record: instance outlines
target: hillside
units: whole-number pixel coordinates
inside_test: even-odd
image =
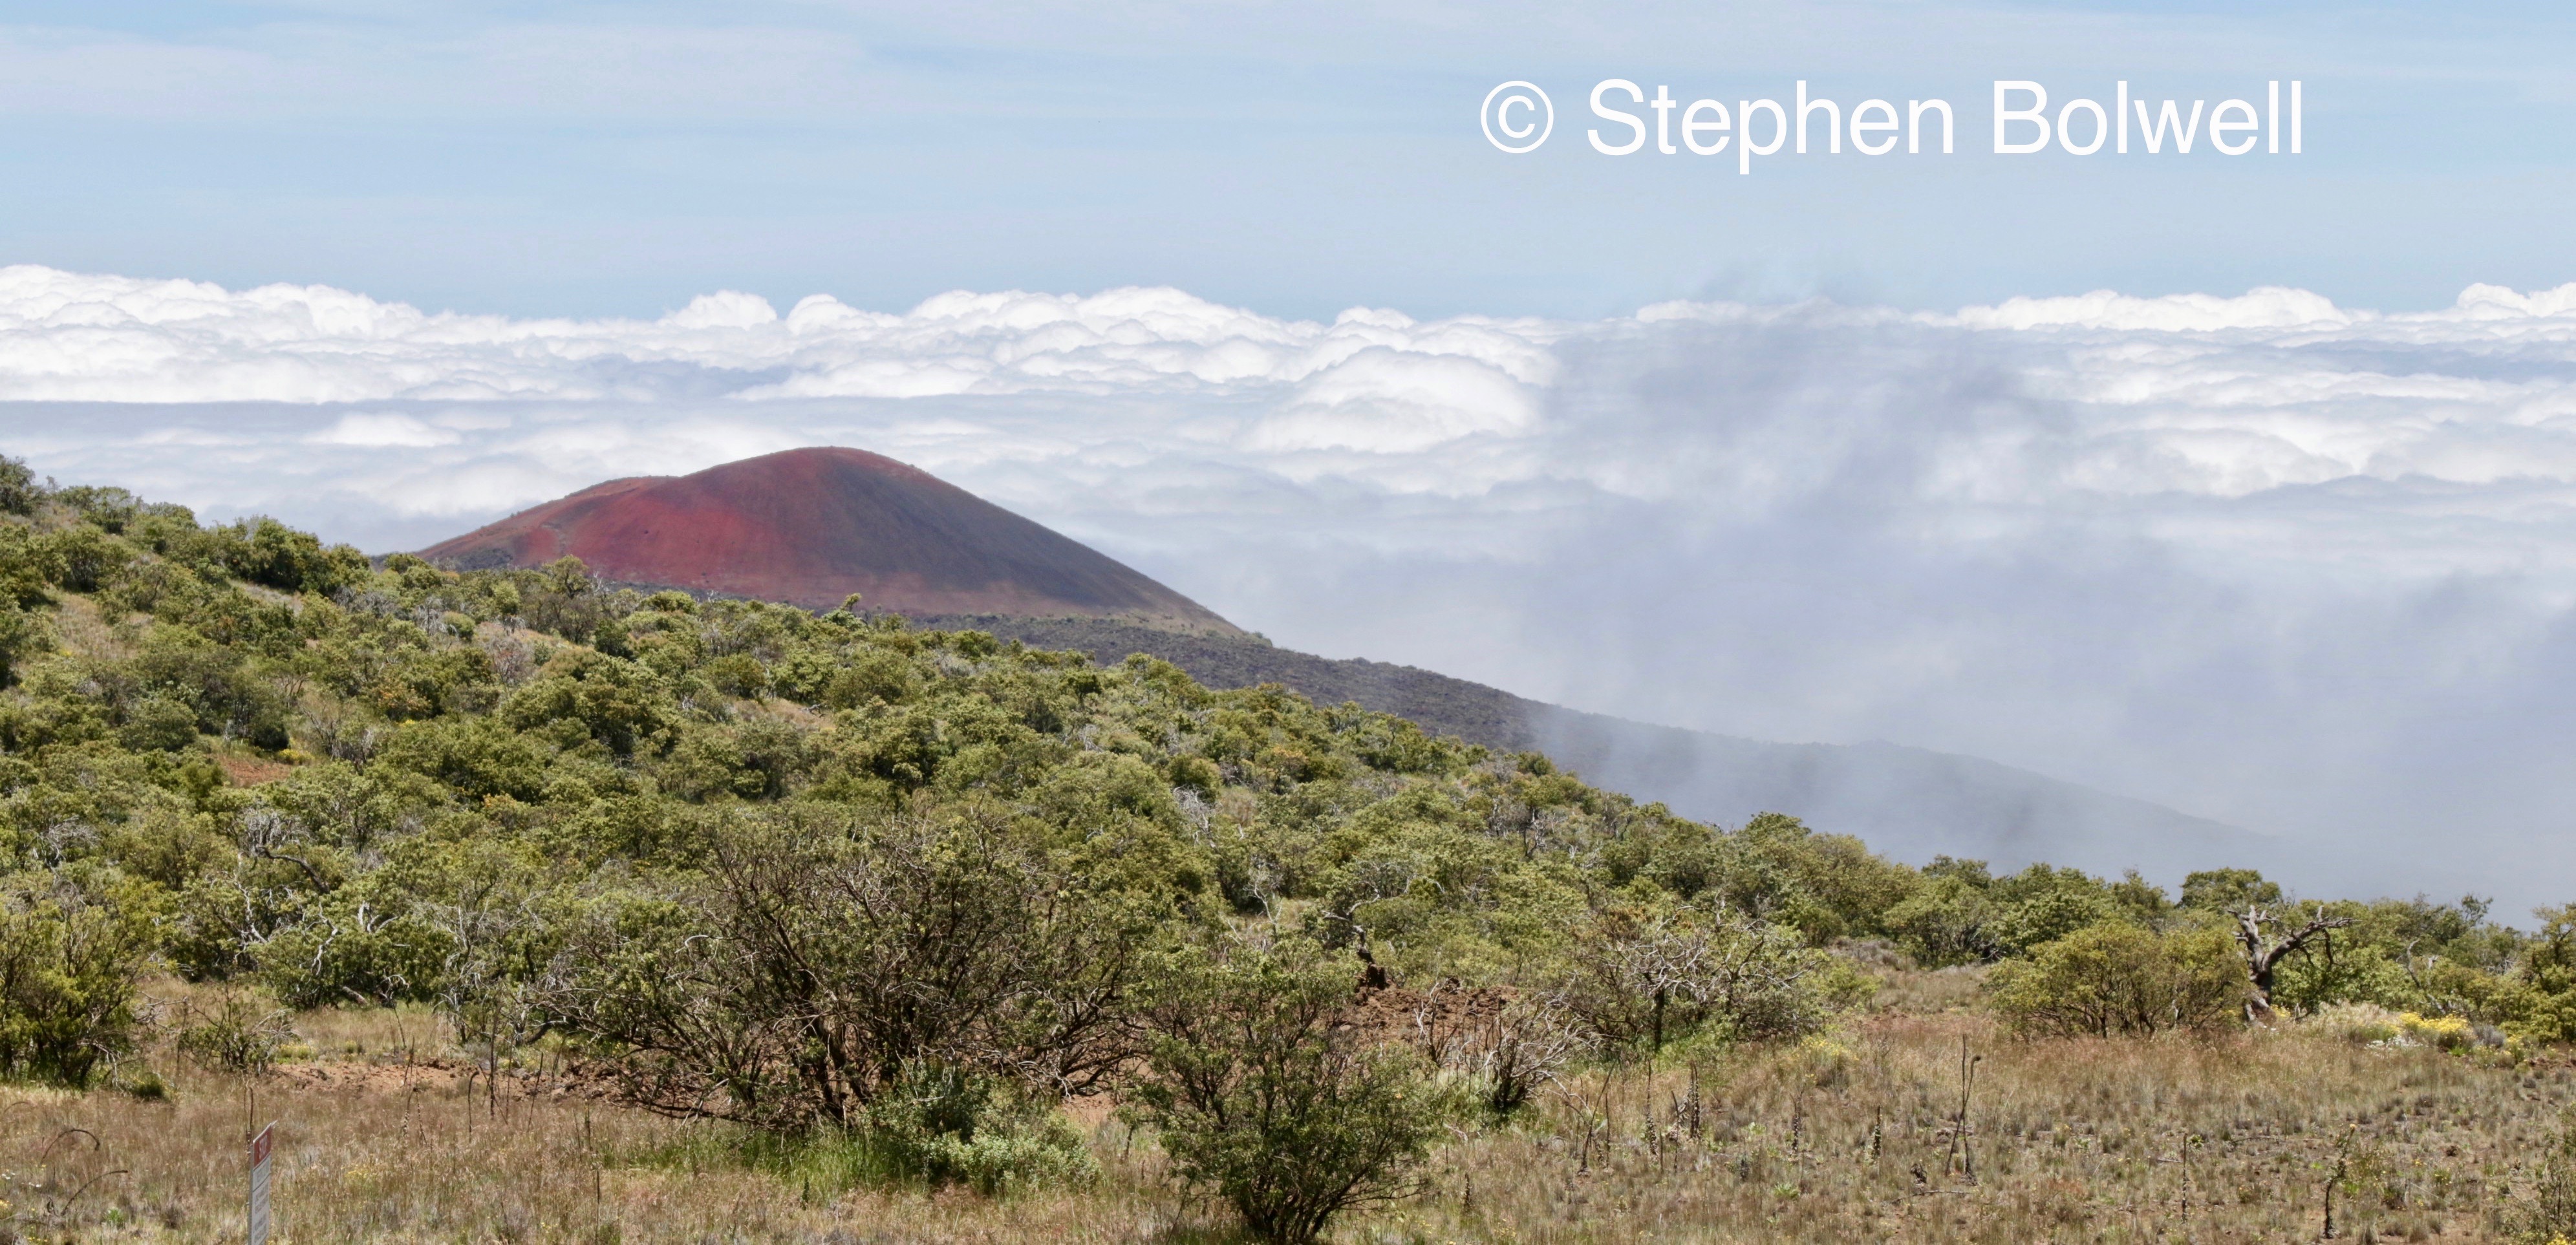
[[[1097,619],[1035,619],[987,615],[923,618],[923,625],[982,630],[1042,648],[1083,650],[1108,663],[1140,651],[1171,662],[1213,688],[1278,683],[1326,705],[1347,702],[1414,721],[1426,730],[1507,751],[1537,751],[1586,780],[1701,820],[1737,825],[1762,812],[1780,812],[1861,836],[1894,858],[1922,862],[1942,853],[2016,867],[2043,859],[2108,873],[2134,867],[2161,878],[2248,860],[2271,865],[2268,841],[2236,827],[1982,759],[1880,742],[1845,745],[1761,741],[1655,725],[1564,708],[1419,668],[1359,659],[1332,659],[1281,648],[1247,636],[1179,635]]]
[[[1106,665],[1137,652],[1168,660],[1210,687],[1239,688],[1277,682],[1321,704],[1352,702],[1414,722],[1428,732],[1514,753],[1540,747],[1532,715],[1553,708],[1488,686],[1413,667],[1361,659],[1333,659],[1278,647],[1258,637],[1242,635],[1176,634],[1100,619],[979,614],[911,616],[913,624],[936,629],[981,631],[1038,648],[1086,651]]]
[[[1948,855],[2019,865],[2044,858],[2109,872],[2134,866],[2160,877],[2247,859],[2276,864],[2260,836],[2176,811],[1987,761],[1891,744],[1793,744],[1728,737],[1580,712],[1410,666],[1298,653],[1250,636],[1178,593],[1071,540],[902,464],[861,450],[816,448],[746,459],[687,476],[613,480],[430,547],[421,556],[460,569],[530,569],[570,554],[601,582],[830,608],[855,591],[868,611],[903,615],[931,627],[976,629],[1048,649],[1081,649],[1108,663],[1140,651],[1172,662],[1212,687],[1240,688],[1276,682],[1325,704],[1356,703],[1464,741],[1510,752],[1539,751],[1586,778],[1695,817],[1732,825],[1771,811],[1849,828],[1903,860]]]
[[[2338,901],[2291,909],[2259,873],[2232,868],[2164,887],[2049,865],[1903,864],[1782,815],[1712,826],[1580,781],[1536,754],[1498,755],[1389,716],[1267,687],[1213,689],[1153,659],[1114,663],[876,615],[607,587],[571,565],[466,572],[334,546],[266,519],[212,527],[113,489],[48,489],[0,459],[0,1078],[47,1083],[0,1130],[21,1165],[0,1227],[43,1226],[49,1239],[219,1240],[237,1213],[243,1101],[254,1091],[285,1123],[281,1215],[304,1241],[702,1240],[749,1220],[781,1240],[1131,1240],[1147,1216],[1183,1240],[1237,1239],[1268,1203],[1207,1188],[1177,1156],[1223,1154],[1257,1179],[1282,1166],[1338,1180],[1347,1138],[1390,1138],[1374,1169],[1434,1196],[1352,1216],[1342,1238],[1634,1240],[1637,1205],[1710,1241],[2057,1240],[2173,1205],[2172,1239],[2291,1240],[2314,1215],[2265,1192],[2285,1172],[2364,1171],[2337,1213],[2358,1239],[2425,1239],[2520,1216],[2576,1138],[2554,1130],[2576,1018],[2575,912],[2528,936],[2492,922],[2482,902]],[[1291,675],[1397,689],[1457,721],[1514,706],[1473,683],[1295,655]],[[1281,658],[1246,640],[1211,646],[1253,676]],[[133,1204],[65,1196],[112,1178]],[[2279,952],[2256,970],[2235,930]],[[1577,1220],[1553,1189],[1601,1199]]]
[[[421,558],[465,569],[531,569],[564,556],[580,557],[594,576],[611,581],[661,585],[830,609],[855,592],[873,609],[917,614],[980,613],[1114,617],[1154,627],[1237,634],[1233,625],[1180,594],[1094,550],[902,463],[854,448],[804,448],[733,462],[681,477],[637,477],[606,482],[421,550]]]

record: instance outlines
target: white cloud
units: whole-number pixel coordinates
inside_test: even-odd
[[[693,299],[686,307],[663,318],[659,323],[678,329],[751,329],[774,323],[779,319],[775,309],[762,297],[737,291],[721,291]]]
[[[880,397],[1151,390],[1192,395],[1296,389],[1295,416],[1261,431],[1263,446],[1415,450],[1476,433],[1527,430],[1537,406],[1524,386],[1547,381],[1555,326],[1461,318],[1424,325],[1392,312],[1354,312],[1329,325],[1276,320],[1165,289],[1117,289],[1086,298],[1014,293],[938,295],[900,317],[855,310],[825,295],[805,298],[784,319],[761,297],[733,291],[704,295],[657,321],[528,321],[423,312],[326,287],[274,285],[235,293],[201,283],[88,276],[23,265],[0,270],[0,399],[131,402],[239,401],[322,402],[515,397],[580,400],[644,396],[687,381],[741,397]]]
[[[1287,403],[1252,427],[1244,444],[1257,451],[1343,449],[1392,454],[1417,453],[1477,434],[1518,435],[1536,431],[1542,415],[1537,393],[1497,369],[1462,355],[1428,356],[1373,345],[1303,380]]]
[[[328,428],[308,438],[312,444],[366,447],[425,447],[455,444],[463,438],[453,429],[433,427],[407,415],[351,413],[342,417]]]
[[[2266,286],[2235,298],[2195,294],[2136,299],[2106,289],[2075,297],[2009,299],[1999,306],[1969,308],[1960,313],[1958,321],[1971,327],[2021,329],[2062,326],[2105,329],[2207,332],[2228,329],[2271,329],[2351,323],[2353,317],[2322,296],[2302,290]]]
[[[659,320],[525,320],[433,314],[314,286],[237,290],[16,268],[0,272],[1,443],[60,478],[115,482],[222,514],[269,510],[380,549],[410,546],[611,476],[680,471],[799,444],[855,444],[892,454],[1098,544],[1287,644],[1432,666],[1582,707],[1774,739],[1889,739],[1986,755],[2253,825],[2349,840],[2329,861],[2371,887],[2478,884],[2524,903],[2546,897],[2528,855],[2560,831],[2576,676],[2576,286],[2530,294],[2476,286],[2439,312],[2381,314],[2278,288],[2232,297],[2018,299],[1941,316],[1863,307],[1673,303],[1590,323],[1349,311],[1330,323],[1275,319],[1167,289],[946,294],[892,315],[811,296],[782,315],[753,295],[710,294]]]

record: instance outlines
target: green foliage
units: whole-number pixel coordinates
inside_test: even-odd
[[[133,560],[134,551],[124,542],[93,525],[84,523],[56,530],[35,539],[32,553],[48,582],[71,592],[94,592],[112,580]]]
[[[1993,878],[1983,861],[1953,860],[1945,855],[1923,869],[1919,886],[1886,910],[1881,920],[1886,930],[1921,964],[1934,967],[2026,956],[2034,948],[2095,924],[2114,920],[2153,924],[2168,911],[2162,892],[2132,873],[2119,883],[2108,883],[2075,869],[2035,864],[2004,878]]]
[[[16,600],[7,598],[5,585],[0,585],[0,687],[12,682],[25,657],[42,648],[46,637],[46,628],[42,616],[26,610]]]
[[[1832,1013],[1868,989],[1843,960],[1807,946],[1797,931],[1733,911],[1661,906],[1645,910],[1612,910],[1596,914],[1580,928],[1562,992],[1566,1005],[1604,1044],[1658,1051],[1671,1041],[1702,1035],[1723,1041],[1780,1039],[1816,1031]]]
[[[2519,934],[2489,922],[2486,903],[2473,896],[2448,905],[2419,898],[2409,900],[2343,901],[2303,906],[2303,913],[2349,921],[2344,927],[2323,930],[2277,966],[2273,988],[2274,1004],[2303,1015],[2341,1004],[2361,1004],[2428,1015],[2454,1015],[2495,1024],[2518,1017],[2533,997],[2506,979],[2519,957],[2524,975],[2545,971],[2551,954],[2546,937],[2527,945]],[[2269,886],[2240,871],[2230,898],[2184,909],[2186,913],[2207,911],[2210,903],[2250,903]]]
[[[0,513],[23,516],[31,514],[46,494],[23,459],[0,455]]]
[[[844,1139],[879,1182],[895,1181],[932,1185],[963,1185],[989,1196],[1042,1187],[1088,1184],[1098,1176],[1098,1164],[1084,1140],[1052,1103],[988,1073],[926,1062],[910,1065],[867,1106],[859,1128]]]
[[[248,581],[289,592],[309,592],[325,596],[364,580],[371,570],[367,558],[352,546],[341,545],[325,548],[315,536],[286,527],[274,519],[257,518],[215,530],[215,535],[222,541],[224,569]]]
[[[1195,894],[1154,823],[1134,819],[1087,842],[1067,839],[987,805],[942,812],[859,818],[825,808],[732,812],[695,823],[689,836],[707,854],[705,874],[605,896],[582,912],[560,964],[554,1004],[567,1025],[620,1051],[617,1067],[638,1099],[677,1110],[709,1109],[766,1127],[853,1126],[871,1102],[925,1059],[1068,1090],[1095,1087],[1134,1053],[1117,1002],[1139,986],[1159,937]]]
[[[1986,961],[2000,955],[2002,949],[1990,927],[1995,921],[1994,905],[1986,898],[1991,882],[1981,862],[1971,862],[1973,873],[1943,866],[1953,864],[1945,856],[1925,871],[1924,880],[1912,894],[1891,907],[1881,916],[1885,929],[1919,964],[1931,968]]]
[[[2037,947],[2028,959],[2003,964],[1987,979],[1992,1005],[2018,1031],[2039,1034],[2107,1036],[2217,1027],[2232,1020],[2245,994],[2245,973],[2223,930],[2190,928],[2164,933],[2117,921],[2091,925]]]
[[[2022,960],[2063,969],[2084,940],[2149,938],[2170,960],[2212,908],[2265,892],[2254,874],[2198,874],[2177,910],[2151,885],[2038,866],[1999,878],[1977,862],[1939,861],[1917,872],[1777,813],[1722,829],[1591,787],[1536,754],[1498,755],[1350,705],[1317,705],[1273,685],[1218,691],[1143,656],[1109,667],[976,631],[917,630],[896,619],[607,587],[569,557],[539,570],[457,572],[398,555],[382,566],[266,519],[206,527],[189,510],[98,487],[54,488],[0,462],[0,849],[16,966],[1,1058],[13,1073],[79,1081],[131,1039],[131,981],[156,960],[192,979],[262,989],[284,1006],[430,1004],[487,1060],[541,1035],[573,1043],[662,1110],[742,1119],[817,1154],[866,1152],[920,1178],[1004,1187],[1060,1151],[1045,1105],[1197,1052],[1241,1073],[1296,1065],[1344,1079],[1362,1115],[1283,1100],[1273,1125],[1322,1147],[1303,1182],[1407,1118],[1425,1069],[1297,1011],[1264,1011],[1228,982],[1250,962],[1174,970],[1250,922],[1317,951],[1277,972],[1423,988],[1450,981],[1517,999],[1514,1028],[1430,1053],[1505,1109],[1580,1045],[1772,1040],[1815,1030],[1865,988],[1836,941],[1891,937],[1925,964]],[[2372,1000],[2576,1038],[2576,958],[2563,920],[2527,943],[2476,902],[2339,905],[2354,921],[2279,966],[2284,1007]],[[1003,1113],[963,1131],[905,1115],[927,1077],[955,1076]],[[1290,1026],[1284,1036],[1173,1027],[1166,988],[1194,982],[1222,1013]],[[1214,1181],[1245,1133],[1216,1130],[1201,1170]],[[1153,1017],[1167,1060],[1140,1063]]]
[[[87,523],[108,534],[119,534],[143,515],[145,509],[141,500],[122,488],[94,486],[71,486],[52,490],[49,498],[70,510]],[[4,504],[0,504],[0,511],[23,514],[32,512],[32,505],[24,509],[11,510]]]
[[[1259,1239],[1300,1245],[1316,1240],[1336,1216],[1353,1207],[1407,1198],[1422,1190],[1421,1167],[1463,1105],[1460,1094],[1435,1080],[1423,1059],[1401,1045],[1375,1043],[1339,1021],[1349,1001],[1356,964],[1310,948],[1287,944],[1191,961],[1167,980],[1149,1013],[1152,1030],[1144,1080],[1134,1089],[1128,1110],[1135,1120],[1157,1129],[1178,1177],[1227,1199]]]
[[[0,880],[0,1076],[24,1076],[84,1088],[101,1065],[129,1051],[141,1023],[132,994],[153,950],[153,906],[148,892],[115,876],[84,869],[14,874]]]
[[[1714,842],[1698,878],[1671,877],[1666,885],[1690,898],[1702,887],[1726,905],[1765,920],[1795,927],[1817,942],[1881,932],[1881,915],[1916,885],[1912,872],[1873,855],[1857,840],[1847,836],[1817,834],[1794,817],[1766,812],[1753,818],[1741,831]]]
[[[1996,881],[1987,893],[1998,909],[1993,928],[1995,944],[2004,955],[2023,955],[2036,947],[2122,915],[2108,885],[2075,869],[2035,864],[2018,873]]]
[[[2239,912],[2251,906],[2272,906],[2283,898],[2280,886],[2263,878],[2259,871],[2238,867],[2190,873],[2186,878],[2181,890],[2179,902],[2182,907],[2213,912]]]
[[[40,536],[30,525],[0,522],[0,600],[20,609],[33,609],[48,604],[48,586],[56,576]]]
[[[2545,923],[2522,960],[2507,989],[2505,1007],[2511,1030],[2533,1040],[2548,1042],[2576,1042],[2576,904],[2541,910]]]
[[[288,1013],[242,990],[223,991],[210,1008],[187,1004],[178,1018],[174,1044],[181,1055],[205,1066],[230,1072],[256,1074],[268,1071],[282,1048],[293,1038]]]
[[[391,889],[372,877],[301,905],[248,953],[259,979],[282,1001],[298,1009],[340,1005],[381,1005],[433,999],[439,985],[452,982],[453,931],[437,923],[433,912],[399,893],[384,897],[395,905],[391,911],[369,904],[367,894]]]
[[[2327,930],[2300,952],[2285,959],[2276,971],[2273,995],[2275,1005],[2297,1014],[2310,1014],[2335,1004],[2362,1003],[2400,1010],[2424,1006],[2422,986],[2386,948],[2340,930]]]

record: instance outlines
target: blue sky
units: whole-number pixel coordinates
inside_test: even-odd
[[[1013,4],[443,5],[328,1],[299,4],[0,4],[0,218],[9,259],[83,271],[333,284],[428,307],[538,315],[657,314],[715,287],[897,310],[947,288],[1077,291],[1160,283],[1274,314],[1324,317],[1347,305],[1591,317],[1677,296],[1836,299],[1930,308],[2107,287],[2145,295],[2289,284],[2384,309],[2440,306],[2472,280],[2538,288],[2570,277],[2559,208],[2576,192],[2576,48],[2567,17],[2541,6],[2344,6],[1848,4]],[[1784,160],[1740,178],[1729,160],[1594,156],[1581,142],[1584,90],[1610,75],[1726,98],[1784,97],[1802,76],[1823,96],[1943,96],[1962,110],[1959,156]],[[2003,158],[1983,153],[1984,92],[1997,76],[2105,95],[2116,77],[2158,96],[2254,95],[2270,77],[2305,81],[2307,153],[2296,160]],[[1475,104],[1504,78],[1536,80],[1558,99],[1560,131],[1539,154],[1507,157],[1480,141]]]

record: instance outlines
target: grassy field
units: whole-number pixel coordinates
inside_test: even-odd
[[[2015,1042],[1974,1009],[1972,974],[1898,974],[1874,1011],[1796,1047],[1728,1051],[1569,1078],[1509,1129],[1463,1132],[1438,1160],[1432,1194],[1342,1224],[1341,1241],[2283,1241],[2321,1238],[2331,1184],[2337,1240],[2510,1240],[2542,1160],[2555,1146],[2571,1081],[2564,1061],[2511,1066],[2492,1056],[2365,1044],[2325,1022],[2211,1039]],[[299,1059],[262,1078],[206,1072],[162,1049],[152,1059],[169,1092],[158,1101],[111,1089],[79,1095],[22,1086],[0,1089],[0,1221],[22,1240],[239,1240],[244,1190],[240,1148],[253,1118],[279,1120],[276,1202],[280,1239],[296,1242],[983,1241],[1212,1242],[1232,1239],[1225,1211],[1167,1187],[1154,1149],[1096,1103],[1076,1104],[1105,1171],[1096,1187],[991,1201],[962,1193],[836,1188],[808,1167],[745,1164],[736,1137],[720,1126],[662,1120],[597,1099],[546,1055],[531,1052],[493,1087],[425,1011],[315,1012],[296,1018]],[[200,1001],[168,989],[164,1007]]]

